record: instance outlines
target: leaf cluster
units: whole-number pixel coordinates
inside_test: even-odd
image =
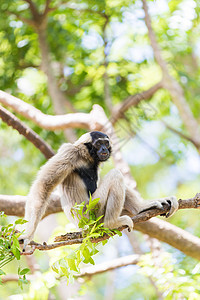
[[[18,239],[21,234],[21,232],[16,231],[16,225],[23,224],[27,222],[22,219],[17,219],[14,224],[10,224],[2,226],[0,229],[0,276],[7,274],[2,270],[2,266],[3,267],[15,259],[19,261],[21,257],[21,254],[20,247]],[[25,276],[29,271],[28,267],[21,270],[21,269],[22,268],[18,267],[18,271],[19,279],[18,283],[21,288],[24,283],[27,283],[26,276]],[[1,212],[0,214],[0,218],[5,224],[5,219],[7,216],[3,213],[5,212]],[[2,284],[1,278],[0,280],[0,284]]]
[[[111,230],[104,227],[104,223],[101,223],[103,216],[96,217],[96,212],[98,208],[100,198],[92,199],[90,194],[90,198],[87,204],[84,202],[75,205],[72,210],[72,215],[74,219],[78,220],[78,225],[82,230],[84,239],[80,246],[74,249],[72,248],[69,254],[63,258],[53,264],[52,269],[61,276],[66,276],[70,283],[76,275],[80,272],[80,265],[82,261],[85,265],[89,263],[94,265],[95,263],[92,257],[99,252],[98,247],[100,243],[104,245],[106,244],[108,240],[104,240],[98,243],[92,243],[92,239],[95,238],[101,237],[105,234],[111,236],[115,233],[121,235],[121,232],[117,230]]]

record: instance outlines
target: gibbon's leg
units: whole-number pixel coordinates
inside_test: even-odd
[[[133,222],[129,216],[120,216],[124,205],[125,197],[125,187],[124,180],[123,176],[119,170],[113,169],[104,177],[100,185],[92,196],[92,198],[101,198],[98,204],[99,206],[97,217],[103,215],[104,215],[104,226],[112,229],[117,228],[124,225],[128,226],[129,230],[133,229]]]
[[[178,202],[176,197],[175,196],[171,196],[156,200],[152,201],[143,201],[139,195],[137,191],[133,190],[126,186],[126,192],[124,208],[123,214],[127,214],[133,217],[135,215],[139,213],[147,211],[151,209],[155,209],[158,208],[162,209],[165,204],[169,207],[169,211],[166,215],[166,217],[168,217],[175,213],[178,208]]]

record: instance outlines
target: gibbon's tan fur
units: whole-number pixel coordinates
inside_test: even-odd
[[[153,208],[162,208],[163,204],[168,204],[170,208],[168,216],[172,215],[178,208],[178,202],[174,196],[154,201],[145,202],[140,199],[137,192],[125,185],[123,176],[119,170],[113,169],[106,175],[100,183],[96,174],[100,163],[108,159],[111,152],[111,148],[108,136],[100,132],[91,132],[83,135],[73,144],[67,143],[62,145],[55,156],[52,157],[46,164],[42,166],[30,190],[26,204],[25,213],[25,218],[28,222],[25,225],[25,233],[22,239],[24,239],[24,247],[32,239],[37,226],[43,215],[47,207],[49,196],[58,184],[61,196],[61,203],[64,211],[68,218],[73,221],[70,214],[71,209],[76,203],[87,202],[89,198],[88,188],[92,187],[95,183],[97,187],[92,196],[93,199],[100,198],[97,216],[104,215],[103,221],[105,227],[111,228],[117,228],[126,224],[130,230],[134,226],[131,217],[140,212]]]

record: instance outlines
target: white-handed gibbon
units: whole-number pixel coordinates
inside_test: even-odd
[[[109,137],[102,132],[94,131],[83,135],[73,144],[67,143],[62,145],[55,156],[48,160],[46,164],[42,166],[31,188],[27,199],[25,211],[25,218],[28,222],[25,225],[25,232],[23,238],[25,247],[33,237],[35,230],[45,211],[51,194],[57,185],[59,185],[61,195],[61,202],[64,212],[71,221],[71,209],[76,203],[79,204],[84,201],[87,203],[90,193],[93,199],[100,198],[98,205],[97,217],[103,215],[104,226],[111,229],[121,227],[119,226],[127,225],[129,229],[133,229],[133,223],[131,217],[143,211],[153,208],[161,208],[167,204],[169,208],[168,216],[172,215],[178,208],[178,203],[176,197],[168,197],[154,201],[149,201],[145,202],[140,199],[137,193],[125,184],[123,176],[119,170],[113,169],[99,183],[99,178],[98,171],[100,163],[108,160],[111,154],[111,147]]]

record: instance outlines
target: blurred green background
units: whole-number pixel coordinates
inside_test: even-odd
[[[41,16],[46,4],[45,0],[24,1],[0,0],[0,88],[30,104],[47,114],[55,114],[71,112],[90,112],[93,104],[100,104],[110,118],[112,108],[130,96],[148,89],[162,79],[161,69],[155,61],[153,51],[149,41],[147,28],[144,21],[144,12],[141,1],[116,0],[50,1],[50,8],[43,22]],[[179,198],[185,199],[193,197],[199,191],[200,173],[200,159],[198,150],[191,142],[169,129],[166,124],[184,134],[189,135],[176,106],[171,100],[170,93],[165,89],[159,89],[148,102],[143,101],[136,108],[132,107],[125,113],[126,119],[117,121],[115,128],[121,142],[121,150],[124,158],[130,165],[132,174],[137,183],[139,192],[146,199],[154,199],[174,194]],[[151,255],[151,248],[146,238],[141,233],[135,232],[135,240],[146,255],[141,263],[142,267],[130,266],[100,275],[93,276],[91,280],[68,286],[57,281],[49,270],[48,259],[54,256],[60,257],[65,250],[54,250],[47,253],[36,253],[35,258],[40,267],[39,280],[32,281],[21,291],[16,282],[10,282],[0,287],[0,299],[161,299],[200,299],[199,276],[200,263],[165,244],[160,244],[160,261],[155,263]],[[164,59],[168,65],[170,74],[181,85],[188,104],[197,122],[200,122],[200,63],[199,59],[200,47],[200,2],[191,0],[147,1],[154,31]],[[0,120],[0,194],[26,195],[39,168],[45,161],[43,155],[28,141]],[[134,253],[126,235],[111,241],[101,249],[101,254],[96,259],[96,263]],[[181,210],[169,220],[174,224],[200,237],[200,219],[198,210]],[[42,129],[30,121],[18,115],[18,117],[33,129],[56,151],[66,139],[64,132],[58,130],[53,132]],[[47,47],[48,60],[51,64],[52,75],[57,87],[67,101],[59,105],[60,110],[56,108],[56,98],[53,99],[49,85],[51,79],[45,65],[45,51],[43,47]],[[60,213],[55,219],[60,231],[65,231],[66,218]],[[32,3],[37,10],[37,28],[33,23],[33,16],[30,8]],[[103,167],[103,174],[113,167],[112,160]],[[8,268],[7,272],[16,273],[16,266],[13,262]],[[75,131],[78,137],[86,131],[79,129]],[[24,258],[22,264],[28,264]]]

